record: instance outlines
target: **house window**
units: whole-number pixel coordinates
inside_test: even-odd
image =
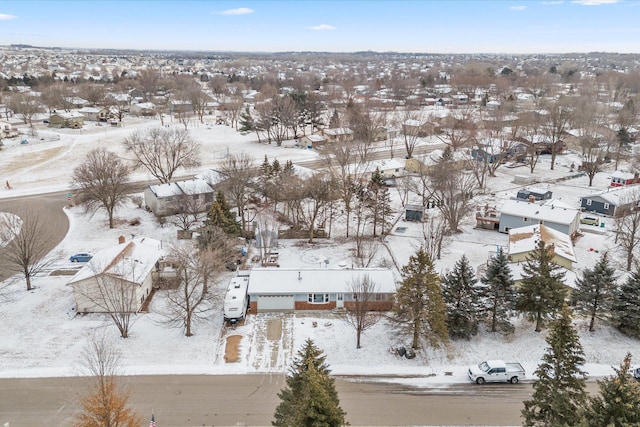
[[[314,293],[312,294],[308,294],[308,302],[312,304],[321,304],[328,303],[329,301],[329,294]]]
[[[604,203],[604,209],[607,210],[608,210],[610,206],[609,203]]]
[[[524,217],[523,220],[523,222],[528,222],[531,220],[527,217]]]
[[[592,202],[592,201],[591,199],[587,199],[586,204],[587,206],[591,206]]]

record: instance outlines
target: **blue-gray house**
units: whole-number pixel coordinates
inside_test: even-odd
[[[613,217],[620,217],[626,215],[635,207],[640,206],[640,186],[633,185],[622,187],[612,187],[607,190],[589,195],[581,198],[581,209],[585,211],[592,212]]]
[[[535,203],[522,200],[506,200],[500,210],[500,215],[499,232],[508,233],[510,229],[522,227],[537,224],[541,224],[565,234],[572,236],[578,231],[580,222],[580,211],[576,209],[572,209],[561,203],[555,204],[551,201],[546,201],[543,203]]]

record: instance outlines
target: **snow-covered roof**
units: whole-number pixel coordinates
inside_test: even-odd
[[[182,190],[184,194],[193,195],[209,193],[213,192],[213,189],[206,180],[202,179],[195,178],[195,179],[176,182],[176,185]]]
[[[169,197],[182,194],[182,191],[175,181],[171,183],[167,183],[152,185],[148,188],[156,195],[156,197],[162,198]]]
[[[99,275],[106,275],[116,277],[125,281],[137,284],[142,284],[155,265],[155,264],[162,255],[161,242],[157,240],[145,237],[141,237],[130,241],[103,249],[96,253],[88,263],[84,265],[68,283],[71,284]]]
[[[221,182],[226,178],[217,171],[213,169],[208,169],[196,175],[195,174],[195,178],[204,180],[212,186],[216,185]]]
[[[337,136],[340,135],[348,135],[353,134],[352,130],[348,128],[335,128],[331,129],[324,129],[323,132],[327,135]]]
[[[629,186],[617,187],[610,188],[604,191],[596,193],[583,197],[584,198],[593,198],[598,197],[607,202],[616,206],[620,206],[635,202],[640,200],[640,186],[634,185]]]
[[[577,262],[571,239],[568,235],[555,230],[542,224],[536,224],[528,226],[515,228],[509,230],[509,255],[528,253],[536,249],[537,245],[540,240],[544,241],[547,246],[553,245],[556,254],[573,262]]]
[[[304,137],[302,138],[305,138],[312,142],[321,142],[326,141],[326,137],[317,134],[313,134],[311,135],[307,135]]]
[[[274,268],[254,268],[250,271],[249,288],[249,294],[272,295],[279,295],[297,293],[312,293],[316,292],[331,293],[347,293],[352,292],[351,283],[361,279],[368,275],[371,281],[375,283],[378,293],[396,293],[396,284],[391,270],[374,268],[362,269],[296,269]]]
[[[537,220],[542,220],[559,224],[563,224],[567,225],[572,223],[579,214],[578,210],[559,206],[534,203],[522,200],[506,200],[499,212],[503,215],[507,215],[525,217]]]
[[[618,178],[626,180],[628,179],[632,179],[636,176],[632,173],[627,171],[617,170],[618,171],[614,171],[611,175],[611,178]]]
[[[76,111],[72,111],[70,112],[61,112],[52,114],[51,116],[56,116],[56,115],[64,119],[81,118],[85,117],[80,113]]]

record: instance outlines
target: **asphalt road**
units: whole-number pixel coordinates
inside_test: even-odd
[[[65,237],[69,229],[69,221],[62,208],[68,203],[66,196],[66,192],[58,192],[56,193],[42,194],[12,198],[6,198],[0,199],[0,212],[8,212],[13,213],[24,208],[34,211],[39,214],[46,223],[48,231],[51,233],[47,240],[45,249],[49,252],[55,248]],[[0,283],[12,275],[7,266],[2,263],[5,248],[0,247]]]
[[[364,377],[338,378],[336,384],[342,408],[347,412],[347,420],[354,426],[437,425],[480,426],[494,426],[521,425],[520,413],[524,401],[532,395],[531,383],[511,384],[488,384],[481,386],[471,383],[428,389],[412,389],[401,385],[367,381]],[[133,393],[129,402],[144,417],[150,417],[153,410],[158,427],[209,426],[269,426],[279,400],[277,394],[284,386],[284,375],[260,375],[186,376],[136,376],[120,378],[132,387]],[[86,381],[80,378],[43,378],[39,379],[0,379],[0,423],[10,423],[10,427],[53,426],[70,426]],[[593,392],[598,388],[595,382],[588,382],[588,391]]]

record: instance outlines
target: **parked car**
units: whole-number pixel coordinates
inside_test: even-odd
[[[470,379],[478,384],[483,384],[486,382],[508,382],[515,384],[525,377],[525,371],[521,364],[517,362],[510,362],[506,363],[501,360],[489,360],[481,362],[480,364],[470,366],[468,370],[468,375]]]
[[[595,217],[587,216],[585,217],[583,217],[580,219],[580,223],[584,224],[589,225],[599,226],[600,222],[599,218]]]
[[[88,253],[78,253],[71,256],[70,259],[71,262],[87,262],[92,259],[92,255]]]

